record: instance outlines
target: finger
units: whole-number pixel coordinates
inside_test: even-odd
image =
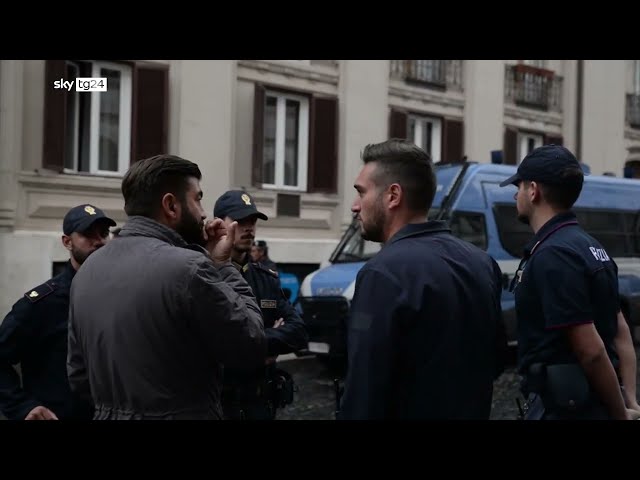
[[[238,222],[234,220],[227,228],[227,236],[232,243],[235,241],[235,236],[237,228]]]

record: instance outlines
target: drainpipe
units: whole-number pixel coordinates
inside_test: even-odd
[[[581,152],[582,148],[582,118],[583,104],[584,76],[584,60],[578,60],[577,69],[577,89],[576,97],[577,95],[576,110],[576,140],[575,155],[578,160],[582,162]]]

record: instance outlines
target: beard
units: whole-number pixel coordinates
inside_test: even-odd
[[[188,210],[185,205],[183,205],[181,218],[178,224],[176,225],[175,230],[188,244],[196,244],[202,246],[206,245],[203,232],[203,222],[201,221]]]
[[[72,244],[71,255],[76,262],[80,265],[82,265],[90,255],[96,251],[99,247],[93,250],[88,251],[79,249],[76,246]]]
[[[361,220],[361,237],[365,240],[376,242],[382,242],[383,240],[384,227],[386,219],[382,204],[382,197],[379,197],[375,204],[368,221]]]

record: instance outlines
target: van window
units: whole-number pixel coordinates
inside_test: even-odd
[[[637,229],[637,214],[616,210],[573,208],[580,224],[586,231],[600,242],[609,255],[619,257],[640,255],[640,240]],[[521,257],[525,246],[533,236],[529,226],[522,223],[517,219],[517,211],[515,205],[495,205],[494,212],[500,241],[504,249],[510,254],[517,257]]]
[[[485,251],[487,248],[487,239],[485,218],[484,214],[473,212],[468,212],[454,211],[449,222],[451,229],[453,235],[471,243]]]
[[[499,204],[495,204],[494,209],[494,214],[500,242],[505,250],[511,255],[518,258],[522,257],[526,245],[533,237],[533,233],[530,226],[520,222],[517,218],[517,210],[515,205]]]
[[[636,217],[635,213],[607,209],[600,210],[579,208],[575,208],[574,211],[580,224],[586,231],[600,242],[609,255],[621,257],[624,256],[632,256],[639,253],[637,246],[637,240],[634,233]]]

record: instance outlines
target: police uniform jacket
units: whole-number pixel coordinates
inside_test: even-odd
[[[571,326],[592,322],[602,339],[614,367],[619,364],[613,341],[617,332],[617,313],[620,309],[618,289],[617,265],[598,241],[584,231],[579,225],[574,213],[568,212],[557,215],[543,225],[525,248],[524,256],[512,284],[515,296],[518,327],[519,371],[524,375],[523,390],[527,392],[527,376],[529,368],[533,363],[550,364],[578,363],[566,339],[565,330]]]
[[[431,221],[426,223],[406,225],[387,242],[378,254],[366,263],[358,273],[347,328],[348,369],[339,414],[339,419],[488,419],[491,408],[493,381],[502,370],[506,341],[500,303],[502,287],[501,272],[495,261],[483,251],[471,244],[453,236],[445,221]]]
[[[267,356],[271,357],[296,351],[307,347],[308,337],[306,326],[299,314],[284,295],[277,273],[261,263],[247,262],[242,265],[234,263],[252,289],[262,313],[267,341]],[[230,368],[225,368],[225,383],[232,383],[262,379],[265,375],[265,368],[249,371]],[[275,322],[282,317],[284,323],[277,328],[272,328]]]
[[[93,414],[93,406],[88,402],[82,403],[72,394],[68,384],[66,368],[69,300],[69,291],[75,271],[69,261],[63,272],[44,283],[26,292],[23,297],[15,304],[0,326],[0,410],[10,419],[24,419],[29,412],[37,406],[44,406],[53,412],[59,419],[76,418],[91,418]],[[13,365],[19,364],[24,386],[21,387],[20,379]]]

